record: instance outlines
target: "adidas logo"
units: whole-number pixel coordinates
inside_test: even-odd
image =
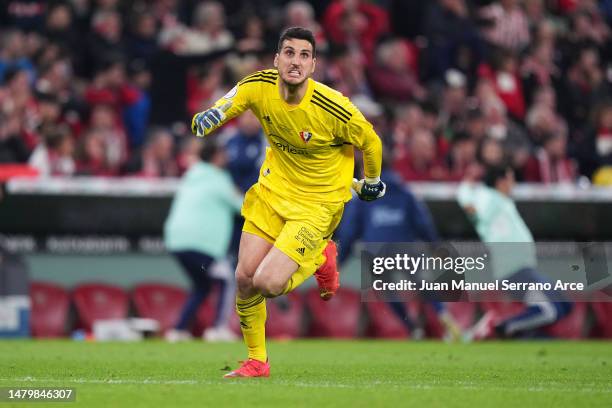
[[[296,249],[296,250],[299,254],[303,256],[305,252],[305,247],[300,248]]]

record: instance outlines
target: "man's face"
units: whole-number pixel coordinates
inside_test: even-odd
[[[280,77],[287,85],[296,86],[300,85],[313,74],[315,69],[316,59],[313,55],[313,49],[311,44],[307,40],[295,39],[288,39],[283,42],[280,52],[276,54],[274,61],[274,65],[278,70]]]

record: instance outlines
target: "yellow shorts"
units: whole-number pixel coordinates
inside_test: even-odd
[[[341,220],[344,207],[344,203],[312,203],[291,201],[279,196],[263,185],[257,183],[246,192],[241,214],[245,217],[243,231],[257,235],[267,240],[302,267],[312,271],[316,270],[324,258],[320,256],[328,241]]]

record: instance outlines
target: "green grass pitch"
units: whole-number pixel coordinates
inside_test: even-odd
[[[435,342],[309,340],[286,342],[270,342],[269,347],[273,375],[268,379],[224,380],[221,376],[245,354],[242,343],[216,344],[197,342],[170,344],[159,341],[135,343],[100,343],[64,341],[0,341],[0,387],[75,387],[77,394],[77,403],[52,403],[53,407],[179,407],[274,406],[425,407],[612,407],[612,342],[497,342],[473,344],[447,344]],[[29,404],[0,402],[0,408],[7,406],[23,407]]]

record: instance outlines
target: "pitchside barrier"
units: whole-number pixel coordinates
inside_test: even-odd
[[[64,179],[13,179],[7,183],[0,205],[0,233],[15,239],[34,239],[38,249],[54,251],[54,247],[61,247],[63,242],[51,239],[69,235],[112,236],[126,238],[113,244],[121,251],[128,244],[132,250],[140,250],[139,245],[147,246],[147,242],[139,244],[141,238],[160,236],[172,197],[178,185],[178,179],[147,180],[136,178],[82,178]],[[583,188],[572,185],[557,185],[523,184],[517,186],[513,194],[520,212],[537,240],[612,241],[612,188],[593,187]],[[476,239],[476,234],[455,200],[457,183],[409,183],[409,188],[427,203],[443,239]]]
[[[11,253],[0,248],[0,338],[8,338],[25,337],[29,336],[30,330],[30,317],[31,305],[30,298],[28,294],[28,277],[27,268],[22,258],[19,254]]]
[[[68,287],[94,279],[127,287],[149,280],[168,283],[186,287],[187,282],[174,261],[165,252],[161,236],[163,224],[180,180],[174,179],[149,180],[138,178],[81,178],[11,179],[0,194],[0,245],[12,252],[24,255],[32,279],[52,281]],[[612,241],[612,189],[594,187],[582,188],[572,185],[549,186],[530,184],[516,186],[514,196],[519,210],[537,241]],[[455,199],[457,183],[409,183],[409,188],[429,206],[442,238],[446,240],[477,240],[477,235]],[[343,269],[343,284],[359,288],[360,282],[358,258],[352,258]]]

